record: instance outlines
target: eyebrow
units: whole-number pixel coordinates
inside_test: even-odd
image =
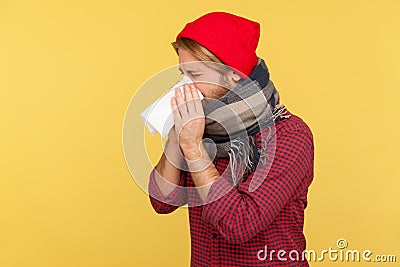
[[[187,72],[191,73],[195,73],[200,72],[199,70],[195,71],[197,70],[187,70]],[[178,67],[179,71],[183,73],[183,69],[182,71],[181,67]]]

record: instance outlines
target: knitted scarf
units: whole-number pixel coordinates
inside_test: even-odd
[[[229,158],[229,165],[232,172],[232,185],[236,187],[244,180],[242,178],[255,171],[258,163],[266,164],[266,151],[268,140],[271,136],[271,131],[268,135],[267,140],[262,140],[262,144],[259,149],[255,140],[255,134],[261,130],[277,122],[282,119],[290,117],[284,105],[278,104],[279,98],[279,94],[271,80],[268,69],[263,59],[259,59],[257,65],[247,79],[242,80],[226,94],[218,99],[206,102],[203,107],[206,120],[205,132],[203,138],[212,140],[215,145],[216,151],[212,152],[209,146],[205,146],[209,154],[213,154],[217,157]]]

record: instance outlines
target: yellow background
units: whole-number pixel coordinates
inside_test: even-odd
[[[147,196],[133,180],[125,164],[121,136],[124,113],[134,92],[148,77],[178,62],[170,43],[186,23],[209,11],[228,11],[260,22],[262,30],[258,54],[266,60],[273,80],[281,95],[281,102],[308,123],[315,137],[315,179],[310,189],[305,225],[308,247],[317,251],[336,247],[336,240],[341,237],[346,238],[350,249],[370,249],[376,254],[396,254],[400,262],[400,192],[399,152],[400,148],[399,106],[400,72],[400,2],[395,0],[285,1],[14,1],[0,2],[0,150],[0,267],[119,266],[188,266],[190,254],[187,209],[182,208],[169,215],[158,215],[152,210]],[[326,260],[311,266],[327,266],[335,264]],[[363,266],[362,262],[336,265]]]

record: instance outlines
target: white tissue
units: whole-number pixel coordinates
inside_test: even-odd
[[[152,104],[141,113],[140,116],[144,122],[148,129],[151,135],[155,135],[157,132],[161,134],[162,137],[166,137],[171,129],[174,125],[174,120],[172,114],[171,104],[170,103],[171,99],[175,94],[175,89],[180,87],[183,95],[183,85],[185,84],[194,83],[188,76],[183,76],[182,80],[172,87],[165,95],[161,97]],[[204,97],[201,92],[198,90],[201,101]]]

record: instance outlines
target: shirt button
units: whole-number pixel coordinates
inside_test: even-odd
[[[218,236],[218,234],[214,233],[212,235],[213,238],[217,238]]]

